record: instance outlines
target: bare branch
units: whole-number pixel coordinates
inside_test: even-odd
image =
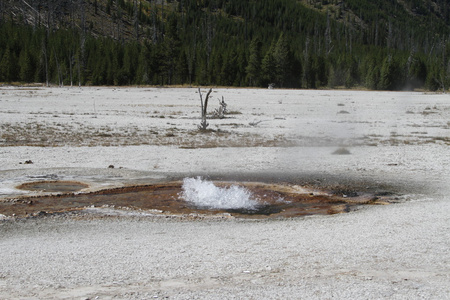
[[[224,118],[226,113],[227,113],[227,105],[224,100],[224,98],[222,95],[222,100],[218,99],[220,105],[218,109],[215,109],[214,114],[214,116],[220,118],[218,119],[222,119]]]
[[[204,110],[204,114],[206,117],[207,110],[207,106],[209,97],[212,91],[212,89],[211,87],[207,94],[205,99]]]
[[[201,108],[202,116],[201,114],[202,120],[200,126],[197,127],[201,130],[206,130],[206,129],[209,125],[207,122],[206,118],[207,116],[207,106],[209,97],[212,91],[212,88],[210,88],[210,89],[206,95],[204,103],[203,100],[202,94],[200,89],[199,87],[199,94],[201,102]]]
[[[203,107],[203,103],[202,94],[199,86],[198,90],[201,102],[201,117],[203,118],[204,111]]]

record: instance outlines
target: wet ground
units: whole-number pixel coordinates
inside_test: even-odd
[[[22,184],[17,187],[18,189],[32,191],[53,192],[64,193],[77,192],[81,190],[89,187],[89,185],[83,183],[72,181],[39,181],[35,182],[31,182]]]
[[[320,190],[316,188],[291,184],[254,182],[213,182],[220,187],[228,187],[232,185],[242,186],[249,190],[260,205],[253,209],[217,209],[205,207],[197,207],[183,199],[181,195],[183,183],[179,181],[148,185],[133,186],[102,190],[93,192],[77,192],[89,186],[81,182],[63,181],[38,181],[20,185],[16,188],[37,191],[42,191],[44,195],[38,196],[7,199],[0,202],[0,213],[6,216],[27,217],[72,212],[82,212],[87,208],[109,208],[121,210],[145,212],[158,215],[185,216],[190,215],[219,216],[260,219],[264,218],[297,217],[318,214],[323,215],[349,212],[353,208],[360,205],[387,204],[390,200],[389,193],[379,194],[368,193],[350,189],[344,186],[335,186],[331,189],[325,190]]]

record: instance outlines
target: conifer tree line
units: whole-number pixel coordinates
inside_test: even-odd
[[[316,0],[299,1],[293,0],[258,1],[254,0],[165,0],[29,0],[12,8],[11,1],[3,0],[0,4],[0,82],[41,82],[60,85],[207,85],[246,87],[266,87],[270,84],[283,88],[364,87],[369,89],[392,90],[422,88],[433,90],[446,89],[450,82],[449,4],[444,0],[405,0],[400,5],[398,1]],[[418,17],[423,23],[417,24]]]

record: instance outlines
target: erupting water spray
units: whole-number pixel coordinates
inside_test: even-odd
[[[228,187],[217,187],[213,182],[204,180],[200,177],[195,178],[186,178],[183,180],[182,191],[179,195],[188,202],[198,207],[212,209],[240,209],[255,210],[261,205],[257,200],[252,199],[253,195],[248,189],[235,185]]]

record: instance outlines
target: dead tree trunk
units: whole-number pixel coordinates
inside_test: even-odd
[[[73,56],[72,51],[69,51],[69,67],[70,81],[70,85],[72,88],[73,84],[73,70],[74,58],[74,54]]]
[[[56,51],[53,49],[55,57],[56,64],[57,68],[58,82],[59,87],[62,87],[63,86],[62,82],[62,78],[61,69],[59,63],[58,58],[56,54]]]
[[[134,0],[133,4],[134,8],[133,19],[133,23],[135,31],[135,35],[136,41],[139,41],[139,6],[137,0]]]
[[[224,98],[222,95],[222,100],[219,99],[219,108],[214,111],[215,118],[216,117],[220,119],[222,119],[224,118],[226,113],[227,113],[227,105],[224,100]]]
[[[84,0],[80,0],[79,4],[80,6],[81,25],[80,44],[80,53],[78,57],[78,73],[79,87],[81,87],[82,80],[82,76],[84,77],[85,64],[86,36],[85,8],[85,4]]]
[[[209,97],[212,91],[212,88],[207,92],[204,103],[203,100],[202,94],[200,88],[198,88],[200,98],[201,102],[201,116],[202,120],[200,125],[197,127],[201,130],[206,130],[209,125],[209,122],[208,124],[206,118],[207,116],[207,106]]]
[[[46,86],[49,87],[49,79],[48,64],[47,49],[47,45],[46,41],[47,37],[46,35],[45,37],[42,41],[42,51],[44,62],[45,70],[46,82]]]

